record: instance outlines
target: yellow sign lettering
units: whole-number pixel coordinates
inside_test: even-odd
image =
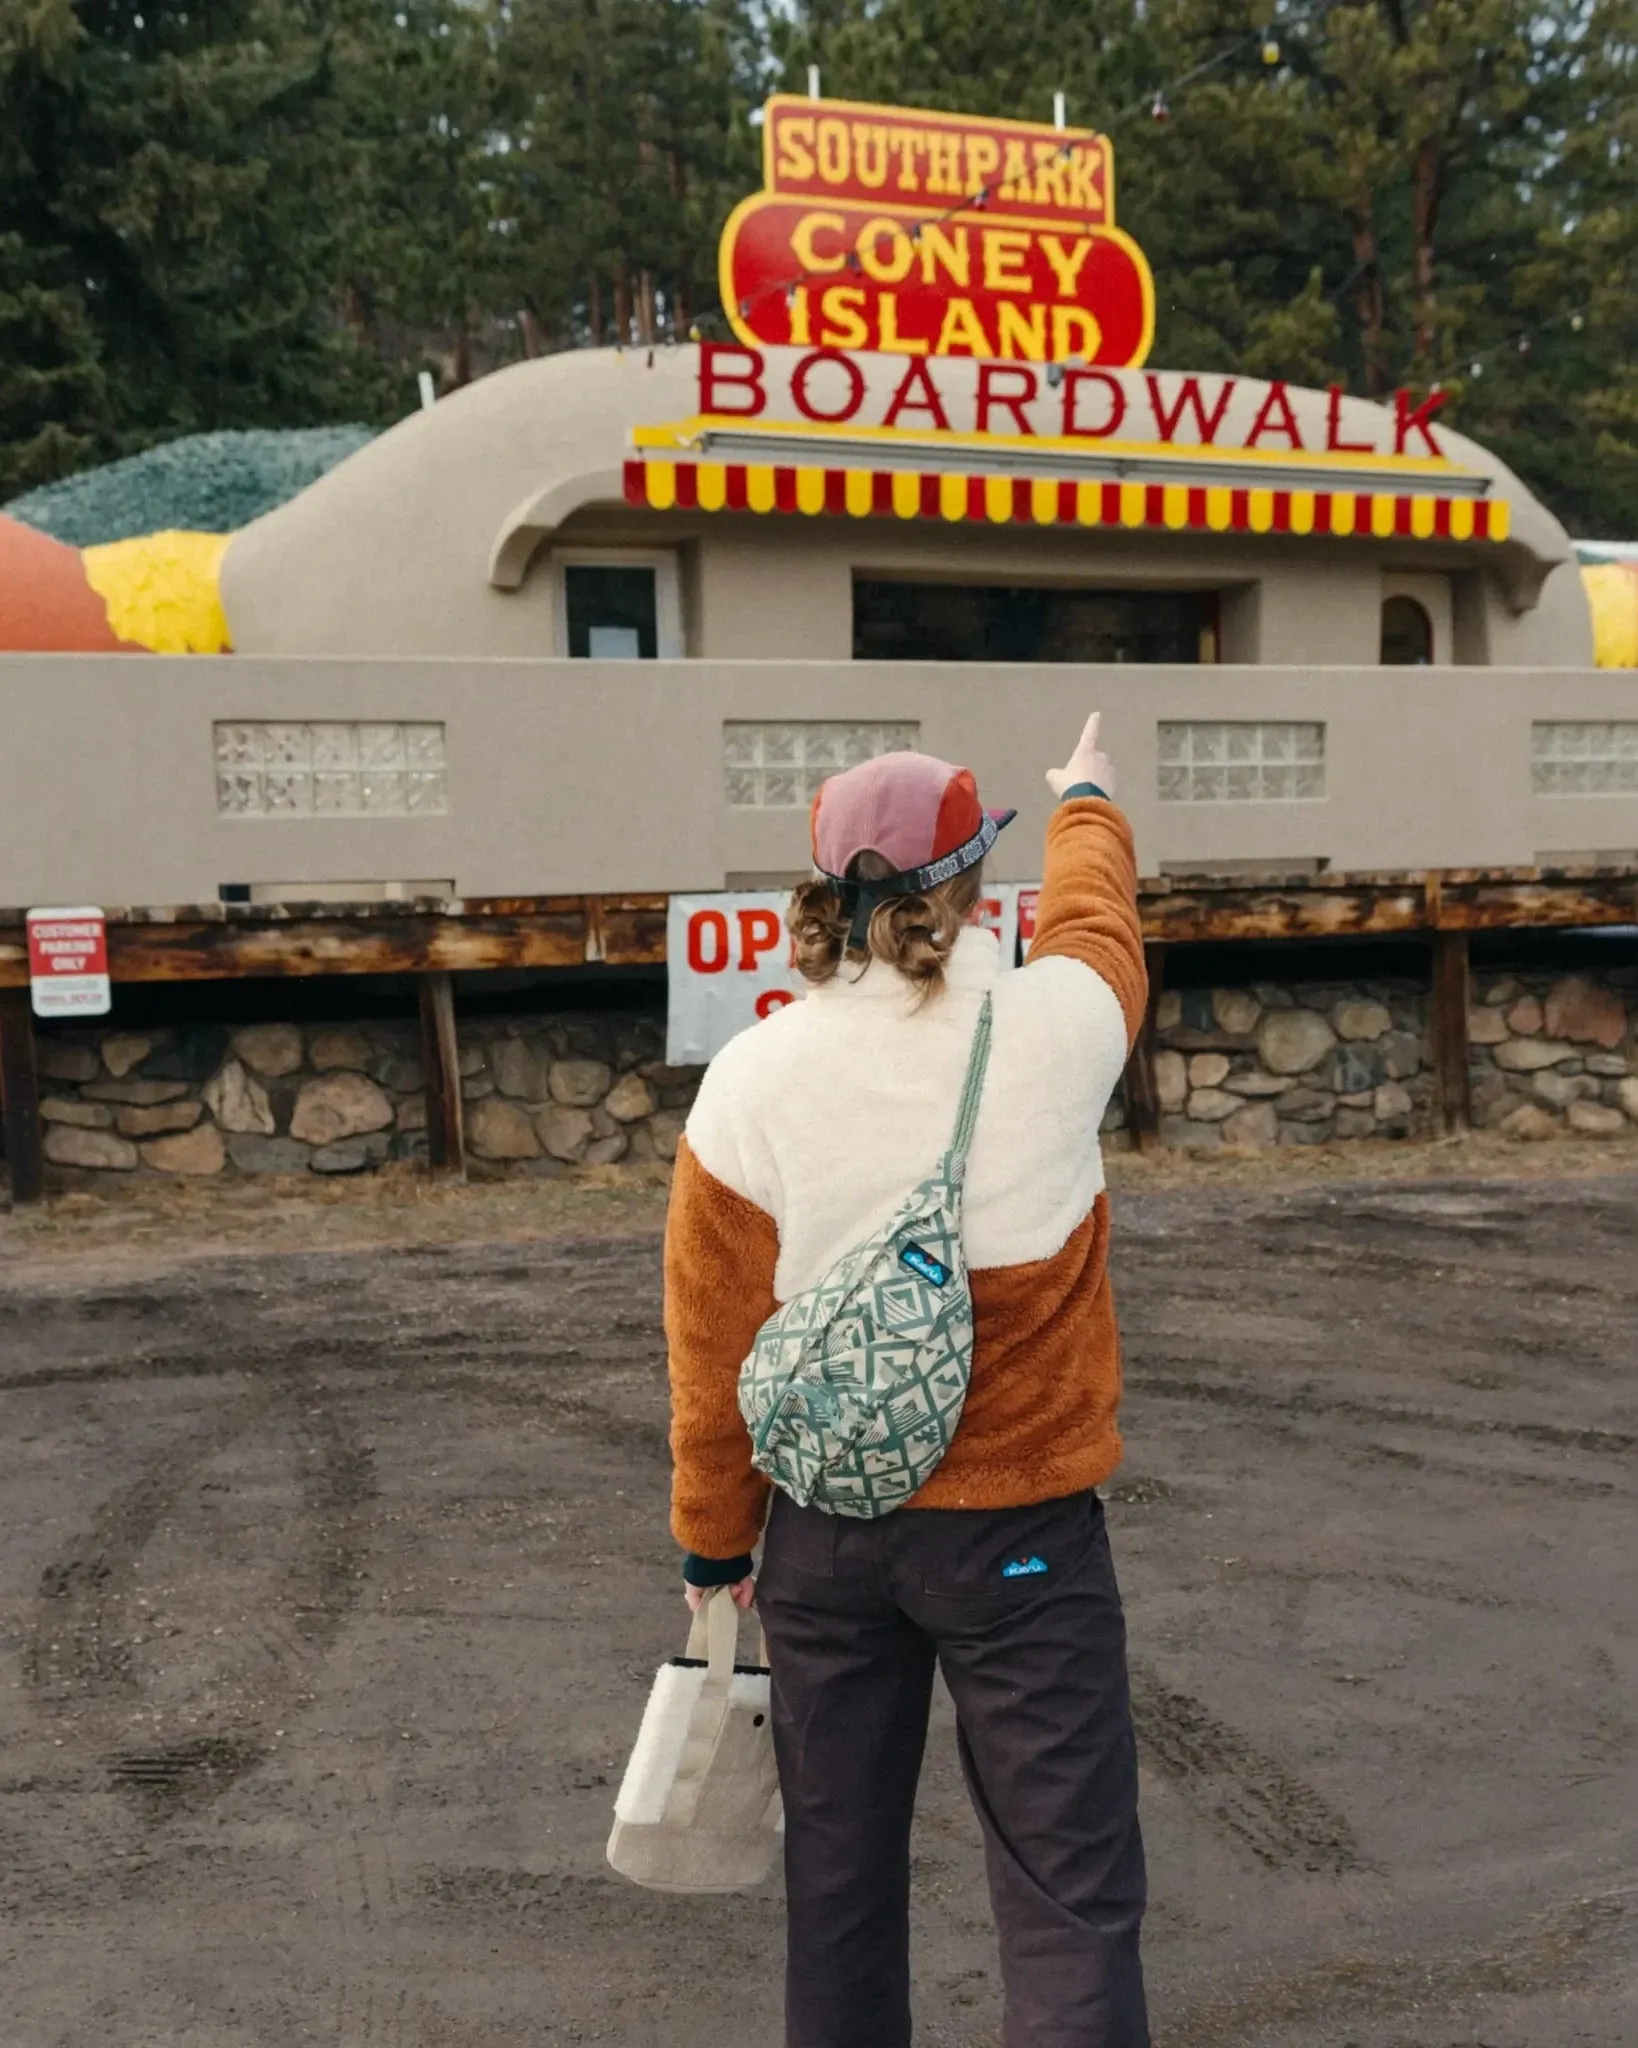
[[[817,132],[817,156],[819,177],[826,183],[843,184],[848,181],[851,167],[850,137],[847,122],[835,117],[827,117],[819,120]]]
[[[904,192],[915,192],[921,189],[915,168],[916,160],[926,153],[923,134],[916,129],[894,126],[888,130],[888,145],[891,152],[898,160],[897,185]]]
[[[883,217],[871,220],[860,229],[856,242],[860,266],[867,275],[881,283],[897,283],[907,275],[915,262],[915,251],[909,236],[899,221]],[[882,252],[884,241],[892,253],[884,258]]]
[[[810,294],[806,285],[796,287],[792,298],[790,312],[790,341],[793,346],[807,347],[811,344]]]
[[[777,156],[775,174],[777,178],[799,181],[811,180],[815,174],[815,164],[812,152],[815,124],[813,117],[797,116],[779,122],[777,129]]]
[[[1094,317],[1079,307],[1053,306],[1052,311],[1052,360],[1064,361],[1076,358],[1092,361],[1100,351],[1102,336],[1099,324]]]
[[[1016,267],[1027,259],[1032,238],[1027,232],[1002,229],[984,229],[982,236],[984,263],[984,286],[988,290],[1027,293],[1034,287],[1027,267],[1021,269]]]
[[[886,183],[888,173],[889,129],[879,124],[867,123],[856,126],[854,137],[854,172],[860,184],[870,189],[878,189]]]
[[[927,189],[931,194],[954,197],[962,195],[961,168],[961,138],[959,134],[934,131],[927,136],[927,151],[929,162]]]
[[[989,339],[978,313],[970,300],[956,296],[948,302],[934,352],[939,355],[965,353],[978,357],[990,357],[993,353]]]
[[[921,254],[921,275],[923,284],[932,285],[937,282],[937,268],[942,267],[952,284],[969,289],[971,280],[971,254],[969,232],[965,226],[955,227],[953,237],[938,223],[928,222],[921,226],[918,237]]]
[[[804,271],[814,273],[839,271],[845,267],[846,255],[842,250],[830,256],[821,254],[814,239],[819,232],[842,234],[845,230],[845,218],[839,214],[821,211],[804,215],[792,232],[791,241],[792,250]]]
[[[1030,200],[1030,173],[1029,156],[1022,142],[1015,138],[1008,138],[1003,190],[1007,197],[1026,201]]]
[[[832,324],[821,330],[820,345],[829,348],[861,348],[867,345],[869,329],[861,311],[866,302],[866,294],[861,287],[831,286],[825,291],[821,299],[821,317]]]
[[[1101,152],[1095,146],[1088,148],[1075,148],[1067,165],[1069,202],[1074,209],[1096,217],[1104,213],[1104,198],[1099,188],[1098,178],[1101,165]]]
[[[1033,361],[1047,361],[1046,322],[1047,307],[1038,301],[1023,309],[1008,301],[1002,301],[998,308],[998,349],[1003,358],[1021,357]]]
[[[1042,234],[1039,241],[1053,271],[1060,296],[1067,299],[1075,297],[1079,274],[1093,245],[1091,237],[1080,237],[1071,249],[1066,249],[1062,240],[1055,234]]]
[[[1066,210],[1071,206],[1066,175],[1068,167],[1062,150],[1046,142],[1037,142],[1034,147],[1036,170],[1033,192],[1033,204],[1049,204]]]
[[[966,138],[966,191],[975,194],[985,189],[1000,161],[1000,147],[992,136],[985,134],[969,134]]]

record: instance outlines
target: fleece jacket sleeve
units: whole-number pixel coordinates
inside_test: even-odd
[[[684,1138],[679,1145],[667,1221],[664,1256],[664,1313],[672,1404],[671,1443],[673,1462],[672,1532],[693,1560],[739,1560],[756,1545],[764,1519],[770,1483],[752,1467],[750,1436],[736,1403],[739,1371],[761,1325],[778,1306],[772,1289],[779,1242],[774,1221],[753,1203],[714,1177],[701,1165]],[[709,1583],[694,1566],[688,1574],[694,1583]]]
[[[1101,977],[1120,1001],[1130,1049],[1142,1025],[1147,998],[1147,976],[1138,908],[1135,854],[1130,827],[1122,812],[1107,798],[1070,796],[1055,809],[1047,828],[1043,881],[1029,960],[1063,956],[1079,961]]]

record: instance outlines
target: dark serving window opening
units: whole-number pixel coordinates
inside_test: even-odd
[[[657,659],[657,620],[656,575],[652,567],[632,566],[569,565],[564,569],[569,656],[576,658]]]
[[[1218,659],[1218,609],[1216,593],[1163,590],[1106,590],[903,581],[861,578],[854,581],[853,658],[894,660],[1101,663],[1202,663]]]
[[[1380,664],[1385,665],[1429,665],[1433,657],[1433,627],[1427,611],[1417,600],[1403,595],[1387,597],[1381,608]]]

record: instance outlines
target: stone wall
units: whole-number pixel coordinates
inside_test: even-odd
[[[41,1036],[39,1051],[45,1155],[58,1168],[128,1174],[360,1173],[392,1160],[424,1159],[426,1118],[417,1027],[407,1021],[310,1026],[282,1023],[127,1031],[78,1030]],[[558,1176],[584,1165],[672,1158],[699,1072],[664,1066],[662,1019],[622,1013],[511,1020],[463,1019],[459,1037],[468,1147],[475,1169]]]
[[[55,1168],[83,1172],[185,1176],[358,1172],[425,1156],[425,1109],[416,1025],[399,1021],[51,1031],[39,1039],[45,1154]],[[1432,1135],[1434,1112],[1427,987],[1406,979],[1168,990],[1159,1002],[1157,1068],[1164,1142],[1183,1148],[1262,1147]],[[664,1065],[664,1021],[656,1014],[620,1012],[508,1018],[464,1017],[459,1025],[468,1146],[474,1174],[565,1175],[582,1166],[672,1159],[700,1070]],[[1473,1120],[1517,1139],[1618,1136],[1638,1131],[1638,965],[1587,975],[1476,975],[1471,1025]],[[1117,1096],[1104,1129],[1119,1133],[1127,1119]]]
[[[1157,1076],[1165,1143],[1192,1149],[1322,1144],[1335,1140],[1433,1135],[1434,1098],[1427,987],[1411,981],[1364,981],[1192,989],[1163,993],[1157,1019]],[[1470,1020],[1472,1109],[1475,1123],[1526,1140],[1556,1135],[1617,1136],[1638,1129],[1638,968],[1613,968],[1598,976],[1550,974],[1476,975]]]

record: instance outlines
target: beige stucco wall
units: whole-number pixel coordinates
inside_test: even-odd
[[[999,879],[1034,879],[1049,800],[1041,774],[1066,754],[1088,710],[1100,706],[1145,870],[1210,860],[1325,861],[1335,870],[1529,864],[1539,852],[1638,847],[1638,795],[1546,798],[1530,794],[1532,719],[1638,720],[1638,678],[1611,671],[984,666],[802,662],[525,662],[12,656],[0,661],[0,904],[162,904],[213,900],[221,883],[387,883],[448,876],[462,895],[721,888],[727,875],[799,870],[807,858],[804,812],[730,810],[724,792],[722,725],[726,719],[917,720],[923,749],[972,765],[990,802],[1017,804],[1021,820],[1002,838],[994,870]],[[449,814],[438,818],[244,819],[217,815],[213,720],[441,720],[447,727]],[[1318,803],[1161,804],[1157,791],[1157,722],[1222,718],[1322,720],[1327,728],[1328,796]]]
[[[1256,594],[1236,614],[1256,631],[1232,635],[1229,651],[1265,664],[1375,661],[1382,576],[1397,573],[1478,576],[1466,657],[1504,665],[1580,666],[1591,662],[1590,619],[1564,531],[1497,460],[1453,431],[1436,429],[1453,464],[1486,477],[1511,506],[1514,538],[1505,545],[1039,530],[789,515],[669,515],[623,507],[618,478],[632,427],[690,418],[698,403],[696,350],[573,352],[507,368],[399,424],[290,502],[234,537],[222,568],[223,601],[240,653],[544,657],[555,650],[550,544],[684,545],[685,646],[707,659],[848,658],[851,637],[849,583],[854,569],[1201,588]],[[491,582],[496,546],[525,514],[548,525],[518,589]],[[1392,447],[1393,417],[1384,408],[1349,398],[1339,414],[1343,438]],[[1327,394],[1291,388],[1291,403],[1312,448],[1325,446]],[[1227,418],[1245,428],[1267,386],[1238,379]],[[1135,430],[1150,400],[1145,373],[1121,372]],[[978,366],[948,358],[938,366],[941,383],[969,394]],[[904,372],[897,359],[861,358],[871,391]],[[797,352],[769,350],[770,382]],[[1058,400],[1043,387],[1038,413],[1044,429]],[[1224,380],[1201,377],[1208,401]]]

